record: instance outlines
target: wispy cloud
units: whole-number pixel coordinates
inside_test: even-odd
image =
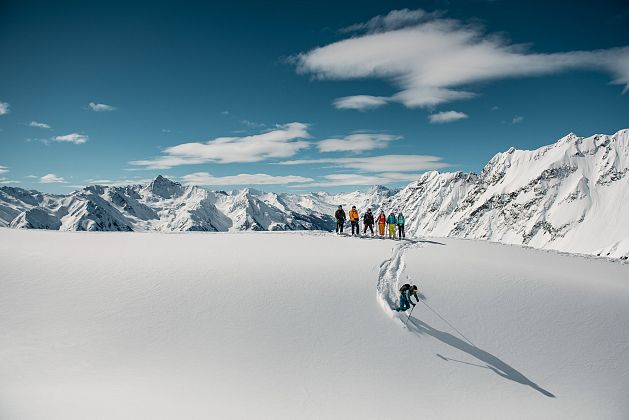
[[[10,104],[6,102],[0,102],[0,116],[8,114],[10,111]]]
[[[531,52],[521,45],[512,44],[497,34],[487,33],[478,25],[469,25],[457,20],[433,16],[421,10],[404,9],[392,12],[385,16],[379,16],[363,24],[354,25],[353,29],[365,29],[367,33],[345,39],[298,55],[292,59],[299,73],[314,75],[317,79],[344,80],[371,78],[387,80],[400,90],[388,98],[380,98],[377,104],[381,106],[385,101],[397,101],[408,107],[430,107],[450,101],[472,98],[476,94],[468,90],[473,83],[493,81],[501,79],[540,76],[575,70],[595,70],[611,74],[613,84],[625,85],[625,91],[629,90],[629,47],[590,51],[574,51],[555,53],[541,53]],[[340,104],[352,102],[346,98],[339,98]],[[356,109],[360,109],[361,100],[357,100]],[[356,95],[368,97],[372,95]]]
[[[244,119],[240,121],[242,124],[251,129],[260,129],[265,127],[265,125],[264,123],[260,123]]]
[[[355,133],[341,138],[333,138],[322,140],[317,143],[317,147],[320,152],[341,152],[346,151],[355,153],[359,153],[370,150],[386,148],[390,142],[400,139],[402,137],[388,134],[374,133]]]
[[[520,116],[514,116],[512,120],[512,124],[516,124],[520,123],[524,121],[524,117]]]
[[[19,184],[20,182],[21,181],[13,180],[3,177],[0,177],[0,184]],[[9,171],[9,169],[5,166],[1,166],[0,164],[0,175],[3,174],[8,173]]]
[[[17,184],[21,183],[20,181],[7,179],[7,178],[0,177],[0,184]]]
[[[197,142],[186,143],[166,148],[163,152],[164,156],[146,160],[141,160],[129,162],[131,165],[142,166],[148,169],[166,169],[183,165],[201,164],[210,162],[221,163],[231,163],[254,162],[277,158],[287,158],[293,156],[301,150],[309,147],[310,143],[302,140],[310,137],[307,124],[296,122],[283,125],[277,125],[275,129],[259,134],[241,137],[220,137],[203,143]]]
[[[358,32],[363,31],[372,32],[393,30],[412,25],[444,15],[439,11],[429,13],[421,9],[411,10],[406,8],[399,10],[394,10],[385,15],[378,15],[366,22],[352,25],[342,29],[341,32]]]
[[[229,176],[214,176],[208,173],[202,172],[197,172],[181,177],[185,184],[192,185],[243,185],[261,185],[284,184],[304,183],[313,181],[313,179],[305,177],[292,175],[284,176],[277,176],[266,174],[241,174]]]
[[[385,185],[400,182],[405,182],[412,181],[419,178],[420,174],[414,173],[403,173],[390,172],[386,173],[367,174],[369,175],[351,173],[343,174],[331,174],[323,176],[324,180],[296,186],[294,186],[300,188],[323,187],[352,186],[377,185]]]
[[[362,95],[357,95],[353,96],[349,96],[335,99],[332,104],[338,109],[350,109],[364,111],[374,109],[382,106],[388,103],[389,99],[385,97],[378,96]]]
[[[337,158],[321,159],[295,160],[279,162],[278,164],[284,165],[327,164],[331,167],[336,167],[361,171],[366,172],[404,172],[434,170],[447,167],[452,165],[442,162],[442,158],[433,156],[423,155],[380,155],[382,156]]]
[[[109,105],[101,103],[90,102],[88,105],[91,110],[97,112],[104,112],[113,111],[117,109],[116,107]]]
[[[60,136],[56,136],[51,139],[52,141],[59,142],[63,142],[77,144],[81,144],[86,143],[89,139],[90,138],[86,135],[77,133],[71,133],[69,134]]]
[[[147,178],[145,179],[117,179],[113,180],[109,179],[86,179],[84,183],[91,185],[97,185],[118,186],[124,186],[131,185],[144,184],[148,183],[152,181],[152,179]]]
[[[46,184],[53,183],[64,183],[66,182],[64,178],[56,175],[52,173],[50,173],[41,177],[39,182],[42,183]]]
[[[51,128],[50,125],[49,125],[45,123],[35,121],[31,121],[29,124],[30,127],[41,128],[45,129],[49,129]]]
[[[428,117],[431,124],[440,124],[452,122],[459,120],[468,118],[468,115],[462,112],[452,111],[444,111],[446,112],[441,112],[429,115]]]

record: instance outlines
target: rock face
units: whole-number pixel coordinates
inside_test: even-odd
[[[379,210],[404,212],[407,222],[407,235],[448,236],[489,240],[535,247],[627,259],[629,252],[629,130],[624,129],[613,135],[597,135],[585,138],[570,133],[554,144],[531,151],[510,149],[493,157],[480,174],[456,172],[452,173],[429,172],[399,191],[377,186],[366,192],[290,194],[265,193],[252,189],[232,191],[212,191],[194,186],[185,186],[160,176],[147,185],[131,185],[123,187],[89,186],[65,196],[48,194],[12,187],[0,187],[0,226],[33,229],[117,231],[148,231],[330,230],[334,228],[333,214],[338,205],[356,205],[362,213],[370,206],[375,213]]]

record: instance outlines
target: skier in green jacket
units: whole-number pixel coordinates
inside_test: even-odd
[[[405,238],[405,232],[404,227],[405,223],[405,219],[402,213],[400,212],[397,217],[398,234],[399,238],[400,239]]]

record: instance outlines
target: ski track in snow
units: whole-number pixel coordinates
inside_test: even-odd
[[[378,299],[386,313],[396,317],[396,313],[392,312],[397,305],[398,293],[399,285],[402,274],[405,268],[404,254],[410,248],[417,247],[422,242],[414,240],[408,240],[397,245],[393,249],[392,256],[388,259],[382,262],[380,265],[377,283],[377,295]]]

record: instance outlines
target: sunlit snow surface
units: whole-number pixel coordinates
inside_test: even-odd
[[[629,265],[620,263],[477,241],[446,239],[421,239],[406,241],[359,239],[312,233],[85,233],[0,229],[0,418],[8,420],[51,419],[385,419],[393,417],[443,419],[625,419],[629,417]],[[419,284],[424,300],[416,308],[406,330],[406,319],[389,310],[400,281]]]

